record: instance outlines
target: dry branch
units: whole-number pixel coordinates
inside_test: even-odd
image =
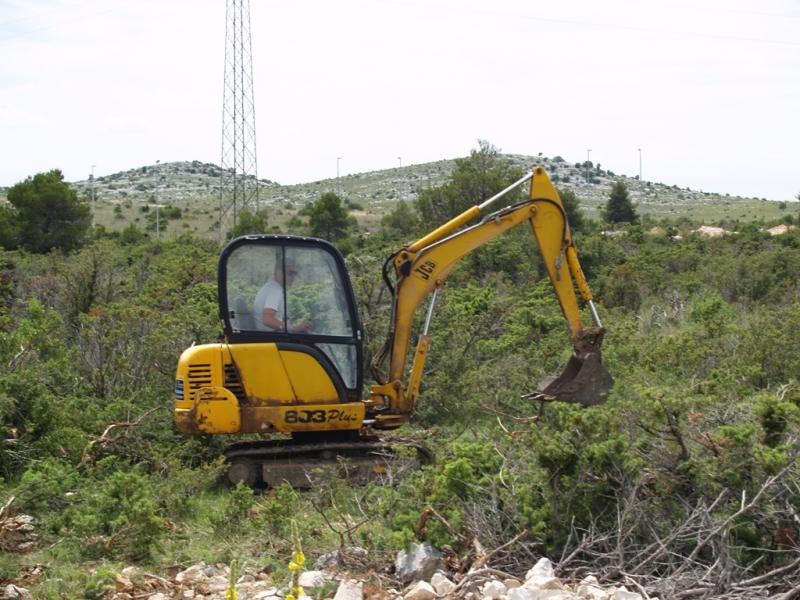
[[[10,507],[14,501],[16,497],[12,495],[0,509],[0,520],[2,520],[3,519],[6,512]]]
[[[120,438],[110,436],[114,430],[123,428],[128,429],[140,425],[144,419],[148,417],[155,412],[164,408],[160,406],[147,411],[134,421],[126,421],[113,423],[107,426],[103,433],[99,437],[94,439],[89,442],[82,458],[81,464],[85,464],[90,458],[93,450],[95,446],[114,443]]]
[[[476,567],[480,567],[487,563],[492,557],[517,543],[528,535],[528,529],[524,529],[519,534],[507,542],[487,553],[483,557],[476,560],[474,566]]]
[[[675,575],[681,573],[689,564],[693,563],[703,548],[714,538],[730,525],[734,521],[741,516],[745,514],[755,507],[760,499],[768,489],[783,477],[793,465],[794,460],[790,460],[786,466],[777,474],[767,479],[749,503],[745,503],[745,491],[743,493],[740,509],[727,518],[704,537],[696,546],[690,555],[686,560],[683,566],[676,571]]]
[[[421,513],[417,528],[417,534],[418,538],[423,539],[428,519],[432,516],[436,517],[445,527],[452,536],[462,541],[467,541],[467,537],[466,537],[451,526],[449,522],[431,506],[429,505]]]

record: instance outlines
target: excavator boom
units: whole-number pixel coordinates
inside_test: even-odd
[[[398,252],[393,259],[396,280],[391,325],[386,352],[379,354],[373,362],[373,373],[388,353],[389,359],[388,382],[373,386],[370,402],[375,406],[387,406],[386,414],[377,416],[377,421],[390,428],[402,423],[414,410],[424,359],[431,344],[425,332],[421,337],[407,385],[403,383],[414,313],[424,298],[441,287],[456,264],[470,252],[525,222],[529,223],[543,259],[573,342],[574,353],[562,374],[530,397],[545,400],[557,400],[592,405],[602,403],[613,381],[601,362],[601,345],[604,332],[587,283],[580,266],[564,209],[557,192],[543,168],[537,167],[524,177],[484,203],[472,207],[429,234]],[[479,214],[483,208],[517,186],[528,181],[530,186],[527,200],[488,215],[477,224],[463,229],[458,229]],[[575,286],[590,307],[595,326],[583,327]]]

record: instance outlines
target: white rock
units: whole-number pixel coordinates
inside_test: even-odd
[[[551,561],[544,557],[539,559],[535,565],[526,573],[526,581],[534,577],[551,578],[555,575]]]
[[[123,568],[120,574],[125,577],[132,580],[141,577],[143,574],[142,570],[137,567],[131,566]]]
[[[117,592],[126,592],[130,591],[134,588],[132,581],[128,578],[118,573],[115,578],[115,588]]]
[[[227,590],[231,584],[229,578],[224,575],[216,575],[208,578],[202,583],[202,591],[206,594],[210,594]]]
[[[187,589],[182,591],[181,598],[183,600],[190,600],[194,599],[196,595],[194,590],[190,589]]]
[[[706,237],[714,238],[726,235],[731,232],[719,227],[707,226],[704,225],[693,231],[693,233]]]
[[[525,581],[521,587],[534,590],[564,590],[564,584],[555,575],[553,565],[549,559],[542,557],[537,562],[526,574]]]
[[[611,592],[603,589],[598,586],[583,582],[577,587],[577,595],[582,598],[588,600],[606,600],[611,596]]]
[[[352,580],[342,580],[339,586],[334,597],[334,600],[362,600],[363,596],[363,582]]]
[[[773,236],[781,235],[793,230],[797,229],[797,227],[793,225],[788,225],[784,224],[766,230]]]
[[[230,577],[230,567],[223,563],[216,563],[218,564],[206,566],[204,570],[205,574],[209,577],[217,576],[221,575]]]
[[[404,600],[432,600],[436,597],[436,593],[430,584],[424,581],[418,581],[405,593]]]
[[[482,589],[482,595],[485,600],[495,600],[506,594],[507,590],[506,586],[502,582],[495,580],[485,583]]]
[[[534,590],[563,590],[564,586],[560,579],[552,576],[548,577],[544,576],[533,576],[526,580],[522,587]]]
[[[259,594],[266,594],[270,596],[280,596],[278,588],[270,585],[270,586],[258,591]],[[265,581],[259,581],[258,584],[265,585]]]
[[[149,600],[169,600],[168,596],[164,594],[159,592],[151,595],[147,597],[148,599]]]
[[[438,570],[432,577],[430,583],[437,595],[442,596],[448,595],[454,591],[457,585],[449,579],[445,574]]]
[[[590,585],[599,586],[599,583],[595,575],[588,575],[580,582],[583,584]]]
[[[270,589],[255,593],[252,597],[252,600],[265,600],[273,598],[280,598],[275,587]]]
[[[537,600],[580,600],[580,597],[567,590],[562,590],[548,589],[538,591]]]
[[[316,569],[340,569],[345,567],[349,561],[364,561],[368,556],[368,551],[362,547],[353,546],[351,547],[344,547],[338,550],[324,554],[318,557],[314,564]]]
[[[203,562],[199,564],[191,566],[185,570],[179,573],[175,577],[175,581],[180,584],[195,585],[206,580],[207,576],[205,572],[206,566]]]
[[[623,588],[615,591],[611,597],[611,600],[643,600],[641,594],[634,592],[630,592]]]
[[[299,580],[299,584],[302,588],[321,587],[333,579],[331,575],[323,571],[315,570],[310,571],[305,571],[300,574]]]
[[[33,596],[28,589],[11,584],[8,584],[4,589],[4,598],[15,600],[33,600]]]
[[[510,590],[507,595],[507,600],[538,600],[539,596],[538,591],[530,589],[523,587],[518,587]]]
[[[444,568],[444,561],[442,553],[431,546],[427,541],[422,544],[413,544],[408,552],[400,551],[395,560],[395,572],[398,578],[405,584],[422,580],[429,581],[432,576],[436,571]]]
[[[521,582],[519,580],[515,579],[507,579],[503,581],[503,582],[507,589],[508,590],[509,590],[520,587],[521,586]]]

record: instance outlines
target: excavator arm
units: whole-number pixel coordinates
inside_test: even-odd
[[[592,296],[580,265],[563,206],[556,190],[542,166],[537,168],[492,198],[469,209],[394,255],[392,259],[396,280],[390,330],[386,346],[373,360],[373,374],[389,354],[388,381],[372,386],[368,407],[375,410],[376,426],[392,428],[405,422],[414,409],[430,342],[427,332],[436,292],[459,261],[474,250],[526,221],[530,225],[570,332],[575,351],[563,373],[532,397],[545,400],[560,400],[588,405],[601,403],[613,380],[601,364],[600,351],[604,330],[592,300]],[[488,205],[529,180],[530,184],[528,199],[488,215],[475,225],[464,229],[459,228],[473,219]],[[404,381],[413,317],[419,305],[428,294],[432,297],[422,334],[419,338],[407,385]],[[582,326],[575,286],[591,309],[594,325],[590,327]]]

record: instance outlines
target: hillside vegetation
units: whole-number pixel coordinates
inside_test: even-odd
[[[640,200],[637,209],[650,217],[644,224],[617,224],[622,235],[605,235],[611,226],[586,217],[576,237],[581,260],[608,330],[603,358],[616,383],[607,403],[596,407],[533,403],[522,398],[546,376],[558,373],[571,353],[566,326],[529,232],[521,228],[473,253],[456,269],[440,295],[430,332],[433,342],[417,414],[403,434],[424,441],[436,452],[436,463],[395,481],[356,488],[337,480],[303,493],[284,486],[261,493],[220,485],[221,450],[231,439],[178,435],[172,423],[174,368],[183,348],[218,338],[215,271],[219,247],[207,234],[191,189],[167,235],[156,241],[134,226],[142,198],[102,187],[103,207],[123,205],[124,234],[107,223],[70,254],[3,250],[0,261],[0,524],[22,514],[33,516],[36,537],[20,542],[0,529],[0,582],[25,585],[40,599],[113,597],[114,575],[131,563],[158,574],[201,561],[231,563],[268,573],[277,585],[286,585],[292,548],[291,522],[296,522],[308,560],[343,546],[365,547],[377,595],[393,553],[415,540],[427,540],[448,552],[454,569],[470,566],[477,548],[493,550],[488,565],[515,574],[541,556],[551,557],[561,577],[580,577],[591,571],[608,582],[630,578],[660,598],[753,598],[785,593],[799,585],[800,419],[800,231],[773,236],[761,230],[770,220],[761,212],[745,223],[735,200],[724,218],[737,232],[711,239],[690,232],[698,226],[685,212],[657,220],[654,202]],[[382,344],[390,312],[379,269],[387,254],[423,231],[418,218],[420,189],[398,185],[393,199],[357,195],[358,177],[342,180],[344,223],[338,244],[345,250],[366,331],[367,357]],[[270,184],[266,218],[282,231],[308,232],[321,218],[314,204],[330,182],[291,189]],[[442,167],[424,185],[463,186],[473,157],[446,168],[445,163],[397,169],[391,176],[406,178]],[[563,189],[569,183],[589,216],[599,215],[604,183],[587,197],[569,165],[545,159]],[[524,160],[491,155],[486,171],[514,174]],[[354,223],[347,205],[375,213]],[[292,210],[293,225],[282,225],[280,212]],[[202,175],[211,186],[214,170],[199,164]],[[390,172],[363,175],[387,182]],[[660,197],[666,186],[646,185]],[[603,182],[612,177],[599,170],[594,177]]]

